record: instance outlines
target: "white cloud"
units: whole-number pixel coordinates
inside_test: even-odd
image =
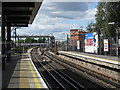
[[[95,15],[97,11],[97,9],[95,8],[91,9],[89,9],[86,11],[86,15],[85,19],[88,20],[95,20]]]
[[[36,17],[36,18],[32,25],[31,24],[28,28],[24,28],[24,30],[19,30],[18,33],[21,34],[31,34],[48,35],[52,35],[50,34],[57,36],[55,37],[59,39],[64,38],[65,40],[65,37],[61,37],[61,33],[65,32],[66,33],[68,34],[70,29],[79,28],[80,24],[79,26],[77,23],[71,23],[71,20],[79,20],[80,22],[90,20],[94,20],[95,18],[96,10],[97,10],[96,8],[88,9],[88,7],[87,3],[76,3],[78,4],[73,3],[73,6],[67,6],[68,4],[68,3],[66,3],[63,5],[67,5],[63,7],[62,8],[63,4],[62,6],[63,3],[46,3],[44,2]],[[72,3],[69,3],[70,4],[72,5]],[[64,22],[67,21],[68,23]],[[74,9],[77,8],[77,10]],[[82,6],[79,6],[80,5]],[[61,21],[63,22],[60,22]]]

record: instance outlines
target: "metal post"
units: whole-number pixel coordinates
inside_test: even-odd
[[[73,41],[74,39],[73,44],[74,48],[73,51],[75,51],[75,35],[74,33],[74,37]]]
[[[117,46],[116,55],[118,58],[120,56],[119,53],[119,25],[118,24],[120,23],[116,22],[117,23],[113,22],[108,23],[111,24],[115,24],[116,26],[115,30],[116,28],[116,42]]]
[[[98,55],[102,54],[100,52],[100,29],[98,29]]]
[[[8,25],[7,28],[7,61],[10,62],[11,60],[11,28],[9,23],[6,25]]]
[[[68,39],[68,33],[67,36],[67,52],[68,50],[68,44],[69,46],[68,42],[69,44]]]
[[[80,29],[79,31],[79,53],[81,48],[80,45]]]
[[[52,46],[52,38],[50,36],[50,50]]]
[[[1,51],[2,55],[2,70],[5,70],[5,60],[6,54],[5,56],[6,52],[5,54],[6,51],[5,46],[5,20],[4,11],[2,14],[2,28],[1,32],[2,42],[2,50],[1,48],[2,52]],[[3,10],[2,9],[2,11],[3,11]]]
[[[110,47],[110,56],[112,56],[112,38],[110,36],[110,45],[109,43]]]
[[[117,35],[116,35],[117,47],[117,51],[116,54],[118,58],[120,56],[119,53],[120,53],[119,50],[119,29],[117,25],[116,31]]]
[[[19,45],[19,34],[17,38],[18,40],[18,47]],[[24,42],[25,42],[25,41],[24,40]]]
[[[49,38],[48,36],[48,47],[50,50],[50,45]]]
[[[118,57],[120,57],[120,28],[118,28]]]
[[[115,22],[110,22],[107,24],[116,25],[116,29],[115,27],[116,31],[116,42],[117,46],[116,55],[118,58],[120,56],[119,53],[120,55],[119,44],[119,38],[120,40],[119,32],[120,34],[119,27],[119,21]]]
[[[16,27],[14,32],[15,36],[15,54],[16,52],[16,36],[17,38],[16,33]]]
[[[83,51],[85,54],[85,32],[83,35]]]

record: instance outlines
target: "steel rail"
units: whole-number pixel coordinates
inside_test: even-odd
[[[90,72],[89,70],[85,71],[84,70],[77,68],[75,66],[72,65],[75,68],[79,70],[82,70],[84,72],[88,73],[89,75],[92,75],[93,77],[98,77],[100,79],[108,83],[111,84],[117,87],[120,88],[120,85],[113,82],[107,79],[104,79],[103,77],[100,77],[101,76],[95,75],[95,74],[93,75],[93,73]],[[58,58],[47,52],[47,54],[46,54],[48,57],[50,57],[50,58],[56,58],[57,60]],[[66,62],[63,62],[69,64],[69,63]],[[48,55],[47,54],[48,54]],[[52,56],[53,56],[53,57]],[[71,65],[71,64],[70,64]]]
[[[49,66],[50,66],[58,73],[63,77],[71,84],[75,87],[79,89],[82,89],[87,90],[84,86],[80,84],[70,77],[61,71],[57,69],[56,69],[54,65],[49,64]],[[45,62],[47,63],[46,60]]]
[[[78,90],[80,89],[75,86],[65,78],[61,75],[53,68],[47,63],[45,62],[41,62],[45,64],[43,65],[46,65],[50,68],[52,69],[52,75],[58,79],[59,77],[60,79],[58,81],[60,80],[60,82],[62,78],[66,83],[67,81],[66,85],[68,83],[70,85],[69,89],[71,86],[72,90],[74,90],[72,89]],[[62,82],[62,84],[67,90],[68,88],[66,86],[65,84],[64,86]],[[54,70],[54,74],[53,72]],[[83,89],[82,87],[81,89]],[[39,56],[38,55],[38,57],[39,57]],[[56,74],[56,75],[55,76],[55,74]]]
[[[45,78],[44,76],[38,68],[39,68],[35,63],[35,61],[33,61],[33,62],[37,69],[40,74],[45,82],[49,89],[52,90],[52,88]],[[32,51],[30,54],[32,58],[32,61],[34,59],[35,60],[34,56],[32,55]]]
[[[36,57],[36,54],[34,54],[31,56],[35,58],[33,59],[36,59],[39,63],[49,75],[50,77],[51,75],[51,77],[54,81],[55,83],[56,81],[57,86],[58,84],[57,89],[59,89],[66,90],[64,86],[51,74],[39,60],[37,55]],[[49,88],[52,89],[52,88],[53,87]],[[48,83],[48,82],[47,81],[47,83]]]
[[[72,84],[70,80],[67,79],[57,71],[55,69],[45,62],[43,62],[49,66],[47,67],[50,67],[56,74],[57,75],[59,76],[69,84],[70,84],[70,87],[74,89],[79,90],[79,88],[78,88],[73,84]],[[83,88],[82,87],[82,89],[83,89]]]

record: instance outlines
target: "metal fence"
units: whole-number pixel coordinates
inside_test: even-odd
[[[116,37],[107,37],[107,38],[104,37],[100,37],[100,45],[99,48],[100,48],[100,55],[110,55],[110,56],[116,56],[117,54],[118,45],[117,46]],[[77,48],[77,46],[70,46],[70,40],[68,44],[68,46],[67,45],[69,51],[80,51],[80,52],[84,52],[84,46],[83,46],[83,48],[80,49],[78,50]],[[104,39],[108,39],[108,51],[104,51]],[[63,50],[65,50],[66,44],[63,45],[62,48],[64,48]],[[84,45],[84,44],[83,45]]]

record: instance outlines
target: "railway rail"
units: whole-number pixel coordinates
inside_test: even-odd
[[[32,59],[37,67],[38,71],[40,72],[42,71],[38,68],[41,67],[44,69],[44,73],[39,73],[43,75],[42,76],[46,83],[49,88],[50,89],[54,89],[52,88],[57,89],[64,89],[64,88],[60,82],[48,71],[42,63],[41,61],[40,63],[41,58],[38,58],[37,54],[37,50],[35,48],[31,53]],[[49,77],[50,78],[47,77],[48,75]]]
[[[83,67],[79,65],[74,62],[70,62],[68,59],[68,61],[64,59],[66,58],[61,58],[55,55],[48,53],[46,55],[51,58],[55,58],[60,60],[59,61],[63,61],[61,62],[68,64],[76,69],[77,69],[85,73],[86,75],[86,73],[94,78],[95,76],[96,80],[98,80],[96,79],[100,80],[101,85],[103,83],[104,85],[105,83],[105,87],[108,88],[120,88],[119,80],[118,83],[116,80],[115,82],[111,80],[115,80],[114,79],[106,76],[97,72],[91,70],[87,68]],[[58,63],[58,60],[56,60],[57,61]],[[115,70],[117,71],[119,70]],[[70,57],[70,56],[69,55],[69,57]],[[72,58],[72,57],[71,56],[71,58]],[[94,65],[94,64],[93,63],[93,65]],[[108,67],[107,66],[107,68],[108,68]],[[110,69],[110,68],[109,67],[109,69]],[[120,72],[118,72],[118,73],[119,73]],[[91,80],[92,80],[92,79],[91,78]],[[102,80],[102,83],[101,82]]]
[[[45,80],[46,81],[49,88],[52,89],[60,89],[69,90],[67,89],[72,90],[80,90],[78,89],[83,90],[88,90],[86,88],[75,81],[71,78],[67,76],[67,75],[63,73],[58,70],[56,70],[54,66],[50,65],[49,64],[47,61],[42,61],[38,53],[36,53],[37,51],[38,50],[34,49],[31,54],[32,58],[33,60],[34,58],[34,62],[38,62],[39,63],[39,67],[42,67],[44,69],[44,73],[42,73],[42,77],[43,75]],[[49,77],[49,80],[47,80],[48,78],[46,77]]]
[[[32,50],[31,55],[33,61],[41,75],[45,81],[49,88],[50,89],[55,89],[74,90],[74,89],[77,90],[88,90],[91,86],[93,89],[92,85],[93,87],[94,85],[94,90],[98,88],[102,90],[107,90],[107,88],[112,88],[108,86],[110,86],[111,85],[104,85],[104,83],[100,83],[100,81],[98,84],[98,80],[92,77],[93,76],[92,73],[90,77],[87,76],[89,75],[85,75],[89,72],[79,68],[72,63],[62,60],[61,59],[46,51],[45,50],[44,54],[39,52],[42,52],[37,48],[36,48]],[[64,67],[66,69],[64,70],[59,69],[59,67],[58,67],[60,65]],[[81,75],[82,76],[78,75],[78,71],[80,75],[81,74]],[[52,64],[53,62],[56,63],[56,64],[54,64]],[[113,87],[116,88],[114,87],[116,84],[111,87]],[[56,65],[57,64],[59,64],[58,66]],[[81,72],[81,70],[82,71],[82,75]],[[76,78],[77,78],[79,79],[77,80]],[[104,78],[99,78],[102,79]],[[83,82],[79,82],[82,81],[83,81]],[[84,75],[83,73],[84,71]],[[75,76],[79,76],[77,77]],[[82,83],[84,82],[84,84]]]
[[[88,70],[88,73],[92,75],[93,74],[95,77],[97,77],[103,80],[104,81],[111,84],[111,85],[114,85],[116,87],[120,88],[120,85],[119,82],[120,82],[120,78],[119,78],[119,75],[120,73],[119,73],[120,69],[117,69],[117,68],[111,68],[111,67],[108,67],[103,65],[96,64],[88,61],[88,62],[71,56],[67,56],[67,55],[62,55],[65,56],[64,58],[66,57],[68,57],[68,58],[73,58],[74,59],[74,61],[78,61],[78,63],[81,63],[79,61],[89,64],[94,66],[95,68],[100,67],[98,68],[98,72],[95,71],[91,69],[88,68],[85,68],[86,70]],[[103,68],[100,70],[105,69],[112,72],[112,73],[115,73],[115,75],[117,74],[118,78],[115,78],[115,76],[114,77],[112,77],[113,75],[110,77],[110,75],[106,74],[107,73],[107,71],[103,73],[100,72],[99,68]],[[80,64],[79,67],[82,67]],[[93,73],[95,73],[94,75]],[[96,66],[98,66],[96,67]],[[75,63],[74,63],[75,64]],[[91,74],[92,73],[92,74]],[[111,73],[110,73],[111,74]]]

